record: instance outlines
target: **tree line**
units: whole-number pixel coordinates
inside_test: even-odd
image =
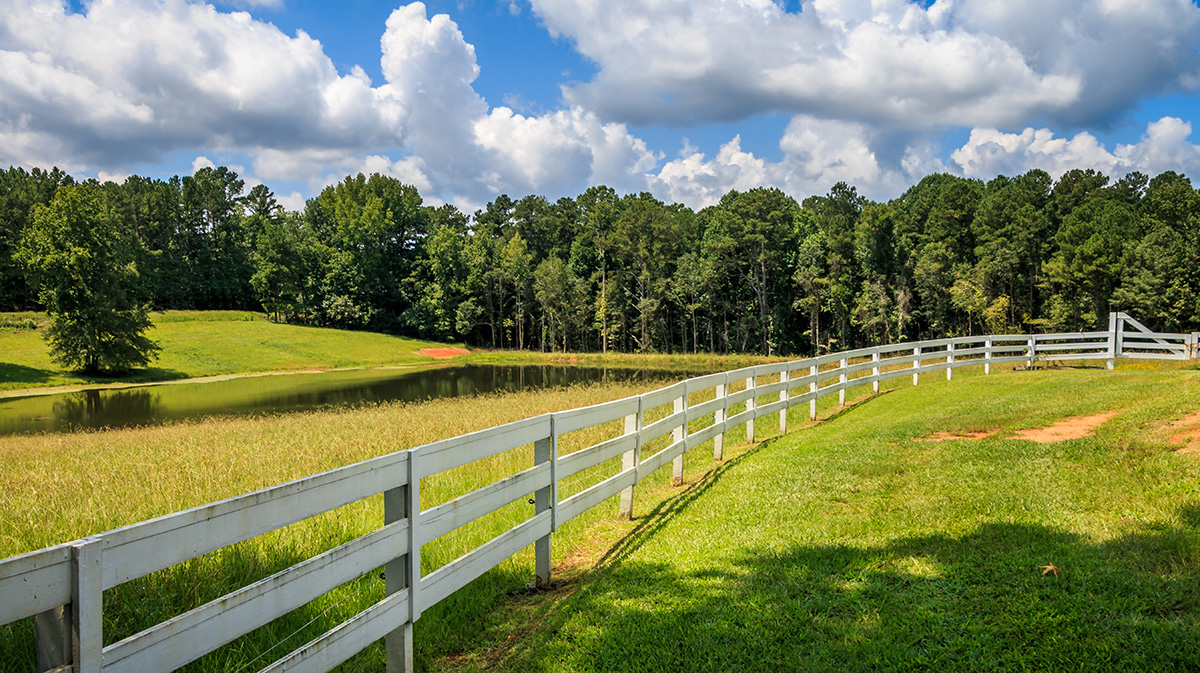
[[[847,183],[799,201],[774,187],[729,192],[715,205],[695,211],[645,193],[621,195],[602,185],[571,198],[499,196],[475,213],[425,205],[416,189],[387,176],[356,174],[324,189],[299,212],[285,211],[265,184],[248,189],[236,173],[221,166],[166,180],[133,176],[121,183],[77,182],[63,171],[13,168],[0,173],[0,306],[13,310],[42,308],[36,253],[18,254],[33,222],[63,199],[86,197],[97,232],[122,243],[122,268],[136,280],[133,298],[157,309],[262,309],[274,319],[302,324],[371,330],[499,348],[584,351],[745,352],[804,354],[936,336],[1102,328],[1110,310],[1125,310],[1158,330],[1200,330],[1200,195],[1185,176],[1169,171],[1152,178],[1136,172],[1114,181],[1092,170],[1070,170],[1056,181],[1041,169],[985,182],[943,174],[930,175],[890,202],[872,202]]]

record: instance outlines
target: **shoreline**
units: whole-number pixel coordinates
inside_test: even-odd
[[[81,384],[15,389],[0,391],[0,400],[23,398],[96,390],[118,390],[154,386],[217,382],[244,378],[306,374],[316,374],[358,370],[412,369],[438,366],[447,363],[443,360],[431,360],[430,362],[406,364],[317,368],[223,374],[156,381],[134,382],[122,382],[107,384]]]

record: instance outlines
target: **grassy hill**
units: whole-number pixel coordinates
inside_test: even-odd
[[[29,313],[0,313],[0,390],[98,383],[159,381],[226,374],[365,366],[428,364],[432,359],[416,352],[422,348],[444,345],[381,334],[273,323],[256,313],[232,311],[171,311],[151,314],[155,325],[148,335],[162,347],[159,358],[148,368],[118,378],[81,376],[61,369],[51,359],[39,325],[44,322],[44,315]]]
[[[1200,370],[1121,362],[1117,371],[1078,369],[999,372],[987,378],[977,369],[957,371],[953,383],[928,375],[916,389],[901,377],[886,394],[868,397],[856,388],[846,409],[822,399],[820,423],[808,424],[806,407],[793,410],[792,433],[747,446],[733,432],[723,464],[714,464],[707,445],[688,454],[685,487],[667,487],[667,469],[639,488],[634,522],[618,521],[614,502],[571,522],[555,537],[556,589],[527,594],[533,559],[528,549],[425,614],[416,626],[417,657],[424,670],[580,671],[739,670],[1196,670],[1200,662],[1200,440],[1185,435],[1200,432]],[[627,395],[645,388],[623,384],[273,417],[220,419],[106,432],[7,438],[0,456],[0,491],[11,494],[0,513],[0,551],[13,554],[395,450],[515,419]],[[381,505],[376,498],[122,587],[105,596],[106,639],[124,636],[379,526]],[[372,573],[201,660],[188,670],[237,670],[289,634],[292,648],[382,597],[382,582]],[[426,573],[526,516],[520,506],[464,537],[448,536],[422,551]],[[468,466],[430,488],[428,506],[463,490],[460,478],[480,486],[530,463],[522,448],[506,464]],[[32,656],[29,621],[0,629],[0,671],[25,667]],[[1088,437],[1045,443],[1018,438],[1021,431],[1111,413]],[[383,653],[377,643],[347,664],[344,671],[380,671]]]
[[[528,599],[492,618],[485,644],[446,662],[449,669],[518,671],[1047,670],[1195,670],[1200,664],[1200,440],[1180,436],[1200,429],[1200,375],[1194,370],[1152,372],[1084,370],[1015,372],[927,381],[867,400],[811,428],[761,443],[718,468],[699,454],[689,486],[646,503],[633,524],[612,526],[613,541],[595,545],[589,559],[576,558],[564,584],[546,597]],[[1117,412],[1089,437],[1046,444],[1017,438],[1018,431],[1103,412]],[[984,439],[937,439],[984,432]]]

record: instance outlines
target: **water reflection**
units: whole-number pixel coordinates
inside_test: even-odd
[[[637,370],[588,367],[531,365],[466,365],[414,370],[357,370],[325,373],[251,377],[214,382],[152,386],[121,390],[88,390],[71,393],[0,400],[0,435],[40,432],[59,432],[85,428],[107,428],[154,424],[213,415],[283,413],[331,407],[395,401],[409,401],[605,381],[658,380],[679,378],[676,373],[662,370]]]
[[[52,400],[52,415],[64,427],[96,427],[96,419],[113,418],[153,418],[161,408],[157,395],[145,388],[131,390],[109,391],[92,389],[66,394],[59,399]]]

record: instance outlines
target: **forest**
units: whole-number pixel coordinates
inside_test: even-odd
[[[78,182],[60,169],[0,170],[0,310],[38,310],[38,295],[15,251],[32,219],[65,186],[88,193],[100,203],[108,222],[135,244],[136,277],[152,309],[260,309],[278,321],[384,332],[505,349],[646,352],[754,352],[772,355],[801,355],[904,340],[954,335],[1072,331],[1105,326],[1109,310],[1124,310],[1157,330],[1200,330],[1200,195],[1185,176],[1169,171],[1152,178],[1136,172],[1114,181],[1093,170],[1070,170],[1056,181],[1042,170],[984,181],[943,174],[930,175],[889,203],[870,201],[845,182],[801,201],[772,187],[728,192],[717,204],[697,211],[644,194],[621,195],[601,185],[572,198],[498,196],[481,210],[467,214],[451,205],[427,206],[416,189],[388,176],[356,174],[324,189],[299,212],[285,211],[265,184],[248,189],[235,172],[221,166],[166,180],[132,176],[123,183]]]

